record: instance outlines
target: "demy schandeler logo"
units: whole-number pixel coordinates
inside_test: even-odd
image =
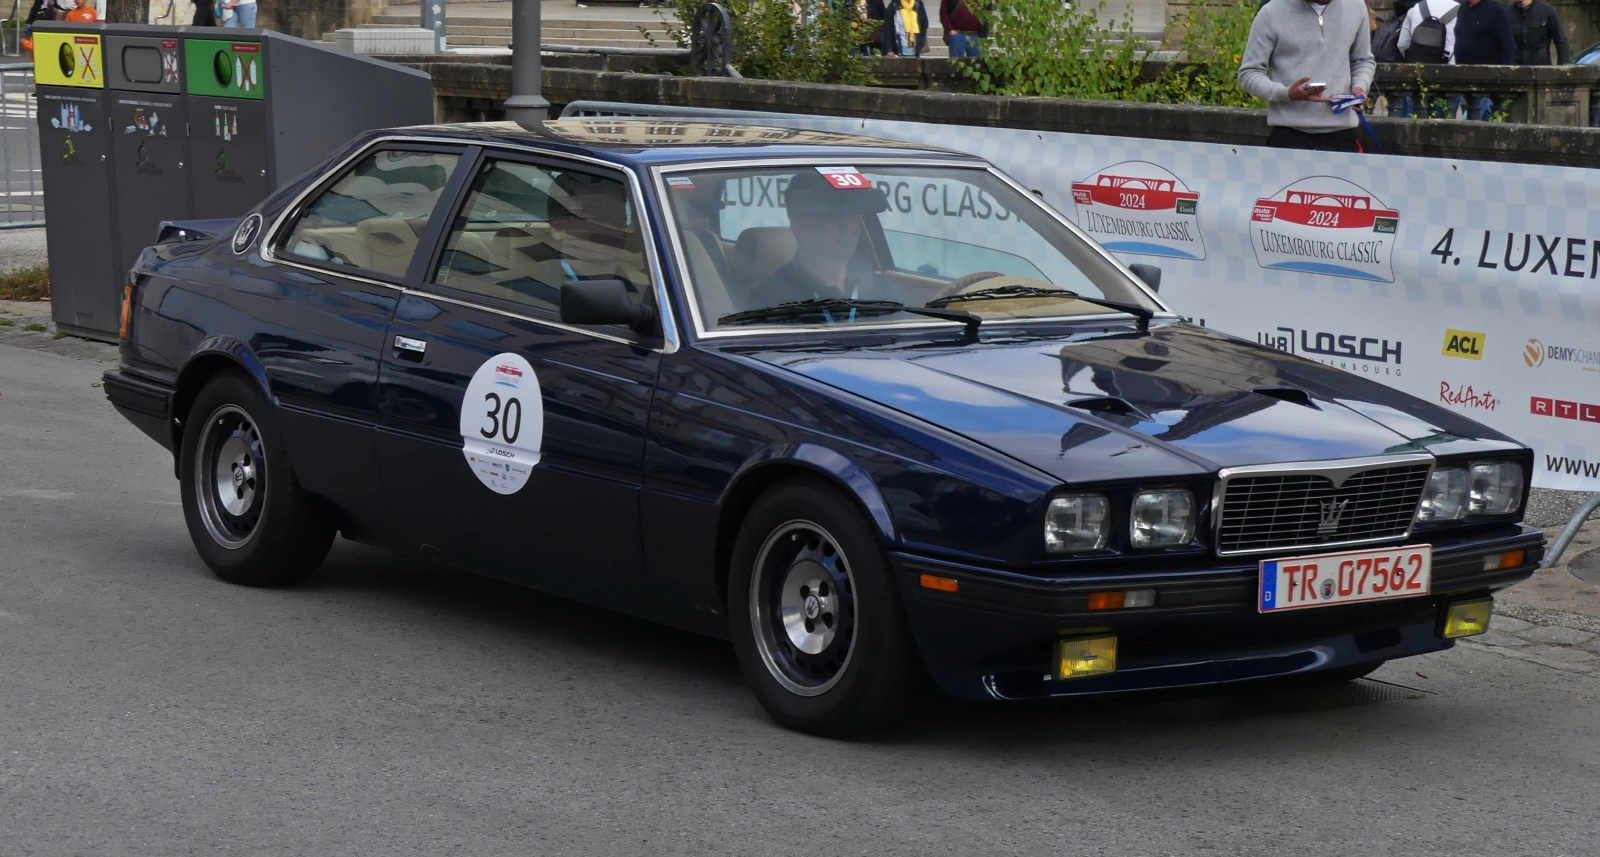
[[[1251,235],[1258,263],[1264,268],[1387,282],[1394,282],[1391,255],[1401,213],[1388,207],[1370,191],[1343,179],[1326,176],[1313,176],[1293,183],[1269,197],[1257,200],[1252,210]]]
[[[1196,216],[1200,194],[1191,190],[1176,176],[1162,167],[1144,161],[1127,161],[1107,167],[1072,185],[1079,225],[1110,251],[1135,254],[1201,260],[1207,255]]]

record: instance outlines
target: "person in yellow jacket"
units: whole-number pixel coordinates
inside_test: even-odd
[[[883,48],[887,55],[895,56],[918,57],[925,50],[929,20],[923,0],[885,0],[885,18],[882,30]]]

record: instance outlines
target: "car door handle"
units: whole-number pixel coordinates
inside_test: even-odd
[[[420,361],[424,356],[428,343],[424,340],[397,335],[394,340],[394,349],[398,358],[415,361]]]

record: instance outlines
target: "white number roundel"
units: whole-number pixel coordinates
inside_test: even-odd
[[[476,477],[489,489],[504,495],[515,493],[525,484],[532,469],[539,462],[543,428],[542,396],[539,382],[530,364],[518,354],[503,353],[488,360],[479,367],[468,386],[461,409],[460,430],[464,443],[463,454]]]

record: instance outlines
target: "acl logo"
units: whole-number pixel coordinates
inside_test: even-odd
[[[1538,397],[1531,397],[1530,412],[1534,415],[1600,423],[1600,404],[1594,404]]]
[[[1486,337],[1485,333],[1447,329],[1441,354],[1445,356],[1476,360],[1481,360]]]

